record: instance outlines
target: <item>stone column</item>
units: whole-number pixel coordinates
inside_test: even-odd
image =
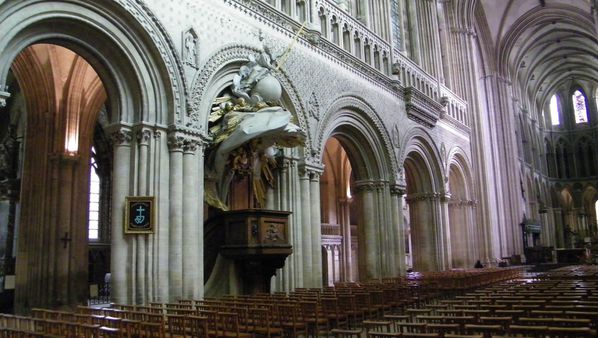
[[[310,194],[311,190],[310,189],[309,172],[307,172],[305,168],[301,168],[300,178],[301,194],[301,214],[302,224],[298,224],[294,225],[301,228],[301,234],[303,238],[301,242],[303,257],[302,259],[303,263],[303,283],[304,287],[315,287],[313,274],[315,275],[317,271],[314,271],[313,252],[314,252],[312,243],[313,237],[312,231],[315,230],[311,223],[311,211],[315,211],[315,209],[311,207],[312,198]]]
[[[390,233],[393,235],[392,240],[395,244],[395,248],[393,254],[395,258],[394,260],[396,264],[390,271],[391,275],[397,276],[402,275],[406,272],[405,261],[405,248],[404,227],[402,214],[403,204],[403,196],[405,192],[405,186],[393,185],[390,190],[391,196],[391,226]]]
[[[321,245],[322,241],[321,232],[321,219],[320,196],[320,176],[323,170],[321,166],[320,168],[316,170],[312,169],[310,175],[310,195],[311,197],[309,205],[311,212],[309,223],[311,223],[311,235],[312,251],[313,283],[314,287],[322,287],[322,260]]]
[[[136,262],[135,266],[136,270],[136,281],[135,286],[136,304],[147,304],[147,299],[148,279],[152,279],[147,273],[147,267],[149,259],[150,258],[147,251],[147,234],[138,234],[134,236],[137,243],[136,248]],[[147,179],[149,143],[151,132],[149,129],[143,128],[137,132],[138,154],[138,165],[137,194],[139,196],[148,196],[148,191]]]
[[[437,242],[436,251],[438,255],[440,264],[439,267],[440,270],[446,270],[452,268],[451,237],[450,233],[449,220],[448,202],[450,199],[450,193],[446,192],[443,192],[434,197],[434,205],[437,210],[436,215],[437,220],[436,225]]]
[[[170,178],[169,176],[170,186],[169,193],[170,197],[169,214],[170,214],[169,231],[169,267],[170,301],[183,297],[183,231],[183,172],[183,154],[184,138],[180,135],[176,133],[170,133],[168,143],[170,154]]]
[[[380,266],[378,238],[379,234],[377,230],[374,200],[374,195],[375,185],[369,181],[362,181],[360,182],[355,182],[355,190],[360,197],[361,205],[360,224],[358,224],[359,234],[359,271],[361,280],[367,280],[379,277],[380,273]]]
[[[204,199],[201,193],[204,189],[200,189],[200,181],[204,179],[200,174],[198,157],[202,154],[197,140],[187,138],[184,142],[183,147],[183,182],[184,186],[182,199],[182,255],[182,264],[183,284],[182,297],[188,299],[197,299],[201,297],[203,293],[203,274],[200,275],[200,268],[203,264],[203,217],[200,218],[199,209],[203,210],[203,206],[200,202]]]
[[[340,200],[341,212],[341,225],[340,223],[341,230],[343,251],[343,281],[353,281],[352,261],[353,261],[352,255],[351,244],[351,235],[350,212],[350,205],[353,199],[346,198]]]
[[[111,249],[111,297],[113,302],[118,303],[131,303],[131,278],[132,274],[131,267],[131,262],[128,249],[128,241],[124,234],[124,214],[125,196],[130,195],[131,149],[132,131],[127,127],[122,127],[111,135],[114,152],[112,186],[112,206],[111,210],[112,214]]]
[[[432,202],[434,198],[433,193],[415,193],[408,195],[407,200],[409,207],[411,219],[410,226],[411,226],[412,254],[413,267],[415,271],[437,271],[439,266],[437,254],[436,231],[437,210]]]

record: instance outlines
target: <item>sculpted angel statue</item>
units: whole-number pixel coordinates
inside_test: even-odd
[[[232,95],[217,98],[213,104],[209,131],[214,141],[208,152],[207,163],[213,183],[206,185],[206,201],[211,205],[224,210],[228,210],[226,203],[230,183],[235,174],[251,174],[253,191],[259,205],[263,207],[265,203],[266,184],[271,182],[273,178],[271,170],[278,147],[293,147],[304,144],[306,134],[293,121],[293,115],[279,104],[282,93],[280,82],[272,75],[276,64],[269,49],[265,47],[259,55],[249,57],[249,62],[241,67],[238,73],[234,76],[231,88]]]

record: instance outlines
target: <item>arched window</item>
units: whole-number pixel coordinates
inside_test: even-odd
[[[96,155],[95,148],[92,147],[91,153],[90,168],[90,179],[89,202],[88,227],[88,239],[93,240],[99,240],[99,217],[100,195],[100,178],[97,172],[98,167],[96,162],[95,155]]]
[[[573,93],[572,98],[573,106],[576,124],[583,123],[587,123],[588,121],[587,111],[586,104],[586,100],[584,94],[579,90],[577,90]]]
[[[550,104],[549,103],[550,111],[551,123],[553,126],[558,125],[560,125],[559,112],[559,102],[558,96],[555,94],[551,97]]]

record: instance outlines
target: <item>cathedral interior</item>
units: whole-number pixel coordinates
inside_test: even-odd
[[[598,264],[598,0],[131,0],[69,1],[0,0],[0,170],[0,312],[28,315],[36,308],[67,310],[97,302],[135,305],[259,293],[289,293],[296,290],[405,277],[412,273],[445,273],[471,270],[478,261],[485,269]]]

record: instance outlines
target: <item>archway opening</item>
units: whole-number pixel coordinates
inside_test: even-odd
[[[449,203],[449,222],[451,243],[452,265],[455,268],[465,268],[473,266],[473,261],[482,258],[476,256],[472,257],[475,253],[471,244],[473,241],[471,230],[468,226],[470,222],[468,218],[468,214],[470,206],[467,194],[467,184],[462,172],[457,165],[452,164],[449,169],[449,189],[451,197]]]
[[[2,114],[8,123],[3,124],[0,138],[6,146],[2,148],[3,156],[10,157],[10,169],[2,172],[11,182],[11,193],[1,200],[8,212],[1,212],[3,241],[0,245],[0,254],[4,262],[3,293],[14,291],[14,310],[19,313],[33,307],[46,307],[59,308],[87,302],[89,297],[109,299],[105,276],[110,270],[110,233],[111,151],[103,130],[107,120],[106,90],[94,68],[80,55],[67,48],[53,44],[34,44],[21,51],[13,61],[9,77],[11,95]],[[28,286],[39,278],[43,279],[46,290],[40,290]],[[96,184],[90,185],[91,172],[95,173]],[[50,271],[45,275],[39,271]]]
[[[435,213],[434,215],[436,197],[433,190],[432,177],[429,167],[425,158],[417,151],[410,152],[404,162],[405,174],[407,186],[407,193],[406,200],[408,204],[409,212],[409,222],[407,230],[410,236],[409,243],[413,270],[418,271],[435,271],[439,269],[437,253],[436,224]]]
[[[323,285],[334,285],[334,283],[355,281],[359,280],[358,257],[358,231],[357,227],[358,219],[357,206],[354,200],[351,188],[354,181],[352,165],[347,152],[341,143],[337,138],[333,137],[326,142],[323,158],[324,170],[320,182],[321,219],[322,227],[322,242],[323,248],[327,253],[323,258],[322,264],[323,274]]]

